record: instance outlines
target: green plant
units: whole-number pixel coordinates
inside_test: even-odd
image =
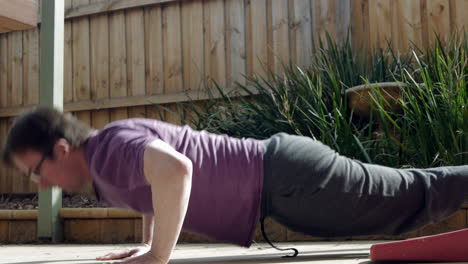
[[[419,70],[415,73],[407,72],[404,79],[408,86],[403,91],[400,103],[403,108],[404,114],[395,116],[387,115],[381,116],[383,122],[395,124],[397,129],[401,136],[400,153],[401,164],[419,167],[427,167],[449,165],[461,165],[468,164],[468,121],[467,62],[467,41],[466,36],[462,37],[454,36],[445,44],[438,37],[433,46],[421,52],[421,54],[414,53],[417,64]]]
[[[223,133],[238,137],[245,137],[266,138],[278,132],[284,132],[312,137],[329,145],[341,153],[371,162],[365,146],[367,145],[361,132],[357,131],[358,127],[354,125],[348,113],[347,102],[341,90],[341,82],[337,79],[329,79],[333,83],[333,87],[325,87],[318,71],[304,71],[298,68],[285,68],[285,73],[281,75],[270,73],[269,79],[254,77],[248,77],[247,79],[251,86],[239,85],[240,91],[234,94],[227,94],[220,87],[215,86],[221,98],[214,100],[210,100],[195,104],[190,104],[192,117],[189,121],[198,129],[204,129],[211,132]]]
[[[267,77],[246,77],[248,85],[238,85],[238,91],[228,93],[216,85],[207,91],[219,94],[219,98],[200,102],[189,102],[187,106],[192,114],[184,119],[197,129],[203,129],[217,133],[223,133],[238,137],[266,138],[278,132],[284,132],[312,137],[325,143],[344,155],[365,161],[397,167],[413,166],[422,167],[467,164],[468,131],[467,80],[466,63],[467,41],[466,34],[464,38],[453,38],[447,45],[438,39],[433,47],[423,50],[416,49],[411,53],[400,54],[391,49],[377,50],[368,53],[351,49],[349,39],[339,46],[328,37],[326,45],[320,42],[318,48],[312,52],[313,65],[305,69],[291,66],[284,66],[284,73],[280,74],[270,72]],[[404,82],[406,86],[399,101],[405,113],[399,115],[385,112],[383,96],[377,91],[375,115],[367,119],[356,117],[348,107],[344,91],[349,87],[369,82],[396,81]],[[375,136],[376,121],[381,122],[384,128],[384,135]]]
[[[321,76],[325,86],[333,86],[333,80],[339,80],[343,89],[362,84],[366,82],[385,82],[397,80],[401,80],[406,71],[411,72],[415,70],[413,67],[413,60],[411,52],[401,53],[393,50],[389,41],[386,49],[374,48],[353,49],[351,45],[349,35],[343,43],[339,44],[332,40],[327,33],[325,41],[320,40],[317,48],[312,51],[312,63],[311,67],[315,72]]]

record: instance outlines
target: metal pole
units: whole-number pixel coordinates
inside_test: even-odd
[[[40,104],[52,106],[63,110],[63,65],[64,43],[64,1],[46,0],[41,0],[40,52]],[[61,189],[55,187],[39,193],[38,238],[41,240],[56,242],[60,241],[62,237],[62,226],[59,217],[59,211],[62,206],[62,193]]]

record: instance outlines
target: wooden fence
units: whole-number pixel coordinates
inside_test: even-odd
[[[453,30],[467,28],[468,22],[465,14],[468,9],[468,0],[184,0],[66,0],[64,72],[64,105],[66,110],[75,112],[79,119],[98,129],[111,121],[131,117],[159,118],[161,113],[153,104],[163,104],[175,110],[174,103],[193,98],[203,99],[207,96],[200,91],[208,79],[214,80],[223,87],[230,88],[236,81],[244,83],[243,75],[265,74],[265,70],[281,71],[281,62],[289,62],[302,66],[310,64],[309,54],[314,44],[328,32],[336,41],[342,41],[349,30],[354,48],[362,48],[365,42],[382,47],[386,45],[386,39],[391,40],[394,48],[405,50],[410,41],[422,47],[434,41],[434,32],[446,38]],[[38,103],[39,91],[39,33],[37,29],[0,34],[0,145],[5,140],[12,118],[23,109]],[[35,187],[24,177],[20,177],[17,171],[0,166],[0,193],[17,193],[37,191]],[[169,121],[177,122],[176,118],[168,117]]]

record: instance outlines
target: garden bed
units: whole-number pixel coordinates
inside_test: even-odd
[[[28,193],[26,194],[0,194],[0,210],[10,209],[21,210],[38,209],[38,193]],[[62,204],[62,208],[103,208],[108,207],[104,204],[100,203],[94,198],[77,194],[63,193]]]

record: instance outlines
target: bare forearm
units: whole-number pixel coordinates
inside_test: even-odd
[[[153,239],[154,221],[154,215],[143,215],[142,220],[142,244],[145,244],[151,246],[152,244]]]
[[[169,260],[180,233],[188,206],[192,182],[192,164],[190,159],[178,152],[171,146],[160,140],[155,140],[146,146],[144,158],[144,170],[146,179],[151,186],[153,207],[154,211],[154,224],[150,255],[162,263],[167,263]]]
[[[155,188],[158,195],[153,200],[155,212],[160,212],[155,215],[154,234],[152,246],[152,250],[157,256],[166,261],[168,261],[178,239],[180,233],[187,209],[191,186],[191,175],[185,178],[184,183],[178,182],[168,182],[163,186],[160,185]]]

